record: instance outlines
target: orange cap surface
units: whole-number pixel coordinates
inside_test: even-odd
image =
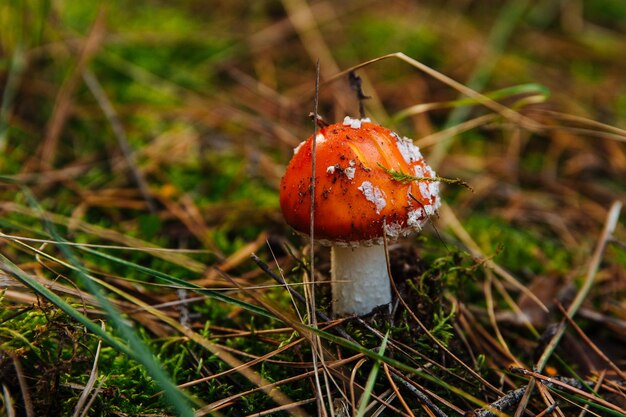
[[[436,181],[416,180],[405,183],[396,180],[381,167],[416,177],[434,177],[435,173],[425,162],[418,149],[409,139],[401,138],[390,130],[370,122],[346,117],[343,123],[333,124],[319,130],[316,137],[316,163],[314,213],[315,239],[330,244],[344,244],[355,245],[361,242],[380,243],[384,234],[393,239],[420,229],[429,215],[433,214],[440,204],[438,193],[439,185]],[[310,224],[312,148],[313,136],[297,147],[282,179],[280,189],[280,204],[285,219],[294,229],[305,234],[309,234]]]

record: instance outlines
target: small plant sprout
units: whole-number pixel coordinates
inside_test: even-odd
[[[400,137],[390,130],[373,123],[368,119],[354,119],[347,116],[343,122],[326,126],[297,147],[282,179],[280,191],[280,201],[283,214],[288,224],[301,233],[309,234],[311,223],[311,189],[315,189],[313,222],[315,241],[331,246],[332,309],[336,316],[369,314],[375,307],[391,303],[391,289],[384,246],[384,238],[394,240],[420,230],[425,222],[440,207],[439,185],[434,172],[425,162],[419,150],[410,139]],[[315,187],[311,183],[311,165],[314,139],[316,156]],[[409,173],[417,179],[397,180],[389,172]]]

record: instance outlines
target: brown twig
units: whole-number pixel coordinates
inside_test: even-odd
[[[448,417],[446,413],[441,410],[438,406],[431,401],[429,397],[420,390],[415,387],[415,386],[408,382],[402,377],[396,373],[398,371],[393,370],[392,377],[395,381],[399,383],[417,397],[420,402],[424,404],[438,417]]]
[[[594,343],[591,340],[567,313],[561,303],[557,301],[556,305],[559,310],[564,316],[564,318],[568,323],[577,333],[589,347],[593,350],[595,354],[608,364],[620,377],[624,381],[626,382],[626,374]]]
[[[623,414],[626,414],[626,410],[599,397],[580,389],[584,387],[589,389],[589,387],[584,385],[578,380],[571,378],[564,378],[550,377],[523,368],[511,367],[509,371],[534,378],[536,380],[542,381],[545,386],[549,388],[559,387],[585,398],[586,400],[597,403],[603,406]]]
[[[607,243],[611,237],[617,225],[622,205],[621,201],[615,201],[612,205],[607,215],[604,228],[591,258],[585,281],[567,310],[566,316],[571,319],[577,312],[590,291],[600,264]],[[566,329],[565,320],[563,320],[550,340],[547,344],[542,354],[536,363],[534,368],[537,372],[541,372],[560,341]],[[526,407],[534,386],[534,379],[530,379],[528,384],[526,393],[520,402],[514,417],[519,417]]]
[[[527,388],[523,387],[509,392],[504,395],[494,402],[493,402],[486,407],[473,411],[472,417],[498,417],[498,412],[501,412],[505,410],[510,409],[517,405],[523,396],[526,389]]]
[[[604,369],[599,376],[599,377],[594,387],[594,393],[597,393],[602,385],[605,377],[606,376],[606,372]],[[585,405],[579,416],[580,417],[584,417],[587,413],[588,408],[589,410],[589,404],[585,404]]]
[[[382,363],[383,369],[387,377],[389,383],[406,412],[412,417],[415,417],[411,409],[400,392],[396,384],[395,385],[393,374],[392,376],[390,372],[389,367],[386,363]]]

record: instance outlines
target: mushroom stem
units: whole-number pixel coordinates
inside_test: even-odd
[[[333,311],[335,315],[362,315],[370,313],[374,308],[391,302],[390,278],[388,272],[384,246],[380,245],[353,247],[344,247],[332,246],[331,251],[331,276],[333,304]]]

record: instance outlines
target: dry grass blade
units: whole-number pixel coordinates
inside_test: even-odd
[[[20,360],[17,356],[12,357],[13,363],[15,369],[23,400],[24,404],[25,413],[27,417],[34,417],[36,416],[33,405],[29,387],[24,374]]]
[[[568,325],[572,327],[581,338],[599,358],[600,358],[621,378],[623,382],[626,382],[626,374],[594,343],[576,323],[560,303],[557,303],[557,306],[565,319],[567,321]]]
[[[383,369],[387,377],[388,382],[395,393],[397,398],[398,398],[407,414],[411,417],[415,417],[411,409],[400,392],[397,386],[394,381],[392,376],[389,370],[389,366],[387,364],[383,364]]]
[[[214,402],[197,410],[196,413],[197,417],[201,417],[232,403],[242,397],[252,394],[256,392],[269,390],[278,386],[287,384],[298,381],[302,379],[311,377],[315,372],[319,372],[320,369],[304,372],[296,376],[271,383],[265,386],[260,386],[250,390],[237,393],[231,396]],[[328,362],[328,368],[333,369],[340,368],[362,358],[363,354],[357,354],[349,358]],[[216,378],[219,375],[215,375]]]
[[[329,83],[334,81],[353,71],[383,60],[394,58],[401,60],[427,74],[433,78],[453,88],[468,97],[474,99],[479,103],[504,117],[514,123],[531,131],[537,131],[542,129],[542,125],[535,121],[497,102],[482,94],[412,58],[401,52],[397,52],[375,58],[349,68],[340,72],[325,80],[323,84]]]
[[[550,110],[540,109],[532,109],[530,112],[542,115],[548,115],[556,119],[568,122],[571,122],[582,127],[580,129],[593,136],[598,136],[616,140],[623,142],[626,142],[626,130],[594,120],[580,116]],[[568,126],[559,126],[559,129],[568,129]]]
[[[597,395],[604,381],[606,375],[606,371],[602,371],[599,376],[597,381],[594,387],[593,392]],[[587,413],[589,409],[589,404],[586,404],[581,411],[581,412],[578,417],[584,417]]]
[[[491,269],[505,280],[527,296],[537,304],[545,312],[549,311],[542,301],[538,299],[536,295],[531,292],[513,276],[490,259],[485,257],[478,246],[464,228],[449,206],[444,203],[440,209],[442,222],[454,231],[455,235],[459,238],[468,249],[472,255],[484,263],[485,266]]]
[[[129,143],[124,129],[113,106],[93,72],[86,70],[81,73],[85,82],[98,102],[103,112],[107,118],[115,135],[128,167],[148,207],[152,213],[156,213],[156,206],[154,200],[151,195],[147,184],[143,174],[137,166],[135,156]]]
[[[415,141],[415,145],[424,148],[435,145],[440,142],[451,138],[462,133],[484,125],[497,119],[499,115],[489,114],[481,116],[466,121],[451,127],[421,138]]]
[[[160,252],[185,253],[209,253],[209,251],[201,249],[180,249],[156,247],[147,247],[149,248],[110,245],[70,242],[64,242],[63,245],[70,246],[104,249],[131,251],[141,251],[149,253]],[[43,239],[7,234],[0,232],[0,238],[11,240],[26,242],[30,242],[55,245],[59,243],[58,241],[47,239]]]
[[[495,309],[492,291],[493,274],[491,270],[486,270],[486,278],[484,285],[484,290],[487,310],[491,326],[494,331],[502,352],[515,364],[519,364],[519,362],[511,352],[502,334],[495,315]]]
[[[574,316],[581,306],[583,302],[587,297],[592,286],[602,258],[607,242],[611,239],[618,222],[622,205],[620,201],[613,203],[608,213],[604,229],[599,239],[591,259],[585,279],[581,288],[567,310],[567,316],[570,320]],[[565,331],[565,324],[562,322],[558,329],[547,345],[543,353],[537,362],[535,368],[540,372],[542,371]]]
[[[104,287],[127,299],[157,317],[162,321],[178,331],[178,332],[204,348],[213,354],[240,374],[258,387],[269,387],[271,383],[245,364],[241,362],[219,345],[208,340],[192,330],[182,325],[176,320],[166,315],[144,302],[101,280],[91,277],[95,281]],[[269,388],[263,391],[277,403],[281,405],[288,405],[294,402],[280,391]],[[306,417],[306,413],[298,407],[295,407],[290,411],[293,415]]]
[[[617,224],[622,206],[621,202],[614,202],[608,213],[603,232],[600,236],[594,252],[590,261],[586,277],[583,285],[578,292],[567,310],[567,316],[571,319],[576,313],[589,293],[603,255],[604,249],[608,241],[612,236]],[[556,348],[562,337],[565,331],[565,321],[561,323],[554,334],[546,345],[534,368],[539,372],[543,370],[548,360]],[[515,415],[517,417],[521,416],[526,407],[528,401],[534,386],[534,379],[530,379],[526,392],[519,405]]]
[[[279,412],[283,411],[287,411],[291,413],[291,410],[300,406],[318,401],[316,397],[313,398],[307,399],[292,403],[283,405],[257,413],[251,414],[245,417],[254,417],[258,416],[259,417],[273,414]]]
[[[596,403],[622,414],[626,416],[626,410],[608,401],[593,394],[576,387],[566,382],[564,382],[556,378],[549,377],[536,372],[534,372],[521,368],[511,368],[511,371],[534,378],[543,382],[545,386],[550,387],[550,386],[562,388],[570,392],[582,397],[591,402]]]
[[[76,228],[90,235],[125,245],[129,247],[140,248],[147,252],[151,252],[154,256],[168,261],[186,268],[195,272],[202,272],[206,269],[205,265],[181,253],[175,252],[163,251],[158,246],[144,240],[125,235],[112,229],[109,229],[83,221],[74,219],[54,213],[49,212],[45,212],[45,217],[51,222],[68,227],[71,225]],[[36,218],[41,216],[41,211],[18,204],[9,202],[0,202],[0,209],[5,211],[19,213]]]
[[[102,344],[102,340],[99,340],[98,342],[90,375],[88,380],[75,407],[73,417],[84,417],[89,411],[90,405],[98,391],[94,392],[92,391],[98,379],[98,363]],[[104,322],[101,322],[101,328],[105,330]],[[91,400],[88,401],[89,395],[93,392]]]
[[[16,412],[14,406],[12,397],[10,392],[5,384],[2,384],[3,399],[6,415],[8,417],[16,417]]]
[[[94,22],[83,46],[78,56],[78,59],[72,71],[61,87],[55,101],[52,115],[48,123],[45,136],[38,152],[38,155],[41,160],[41,167],[46,168],[50,168],[53,164],[56,157],[59,139],[66,121],[70,113],[72,105],[72,97],[78,86],[81,79],[81,75],[91,59],[95,54],[100,46],[104,35],[106,14],[104,8],[101,8]]]

